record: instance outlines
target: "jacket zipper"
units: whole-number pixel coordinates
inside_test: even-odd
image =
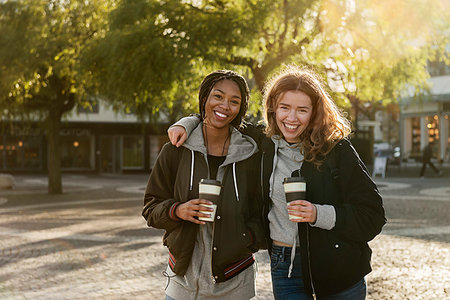
[[[211,274],[213,284],[216,284],[216,280],[214,276],[213,269],[213,260],[214,250],[213,252],[214,244],[214,239],[215,227],[215,223],[214,221],[212,225],[213,227],[212,231],[211,250],[210,248],[211,254],[211,262],[210,260],[211,268]],[[205,160],[207,168],[208,175],[208,179],[212,179],[210,177],[209,162],[208,164],[207,154],[202,153]],[[217,214],[217,210],[216,208],[216,212]]]
[[[308,260],[308,269],[310,278],[310,282],[312,290],[313,295],[313,299],[316,299],[316,295],[314,286],[313,281],[312,273],[311,268],[310,254],[309,237],[309,226],[310,225],[306,224],[306,236],[307,242]]]

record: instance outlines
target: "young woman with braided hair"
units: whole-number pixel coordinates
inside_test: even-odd
[[[199,110],[201,118],[182,147],[177,148],[168,143],[163,147],[149,178],[144,199],[143,215],[150,227],[165,229],[163,242],[169,251],[169,261],[166,273],[168,280],[166,291],[166,299],[184,300],[189,299],[249,299],[255,296],[255,285],[254,254],[265,242],[262,221],[262,210],[259,181],[252,172],[259,171],[261,156],[254,141],[238,131],[248,106],[249,91],[245,79],[234,71],[220,70],[207,75],[200,86],[199,95]],[[209,217],[211,210],[201,205],[213,203],[204,199],[199,199],[199,183],[201,179],[214,179],[220,181],[222,186],[214,222],[203,222],[198,217]]]

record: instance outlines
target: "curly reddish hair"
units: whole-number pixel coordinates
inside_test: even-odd
[[[313,109],[310,121],[307,127],[300,136],[300,150],[304,156],[304,160],[312,163],[318,167],[323,163],[324,156],[329,153],[337,142],[346,137],[351,133],[351,126],[349,121],[341,110],[336,105],[324,88],[319,76],[311,70],[294,65],[290,65],[285,68],[274,76],[266,83],[263,96],[264,102],[264,118],[267,125],[265,133],[269,137],[276,135],[282,137],[282,131],[277,127],[275,111],[280,100],[285,93],[289,91],[300,91],[308,95],[311,100]]]

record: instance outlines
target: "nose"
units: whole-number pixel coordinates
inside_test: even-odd
[[[290,109],[292,110],[289,110],[287,117],[288,120],[291,121],[295,121],[296,119],[296,111],[294,109]]]
[[[231,100],[226,98],[222,101],[221,100],[220,107],[226,110],[229,110],[230,108],[230,106]]]

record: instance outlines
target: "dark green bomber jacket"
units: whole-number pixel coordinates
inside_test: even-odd
[[[267,248],[263,229],[260,178],[256,174],[260,174],[261,156],[258,152],[247,159],[236,162],[233,171],[233,164],[226,164],[222,182],[223,187],[217,209],[214,230],[213,244],[215,249],[212,254],[212,271],[216,282],[223,282],[235,276],[253,264],[254,260],[253,253],[262,248]],[[208,169],[205,154],[197,151],[193,151],[184,147],[177,148],[168,142],[162,149],[150,176],[145,193],[143,215],[147,222],[148,226],[165,229],[163,244],[169,248],[169,265],[176,274],[183,276],[186,272],[191,259],[199,226],[191,222],[177,219],[173,214],[177,205],[188,200],[198,198],[198,184],[201,178],[208,178]]]

